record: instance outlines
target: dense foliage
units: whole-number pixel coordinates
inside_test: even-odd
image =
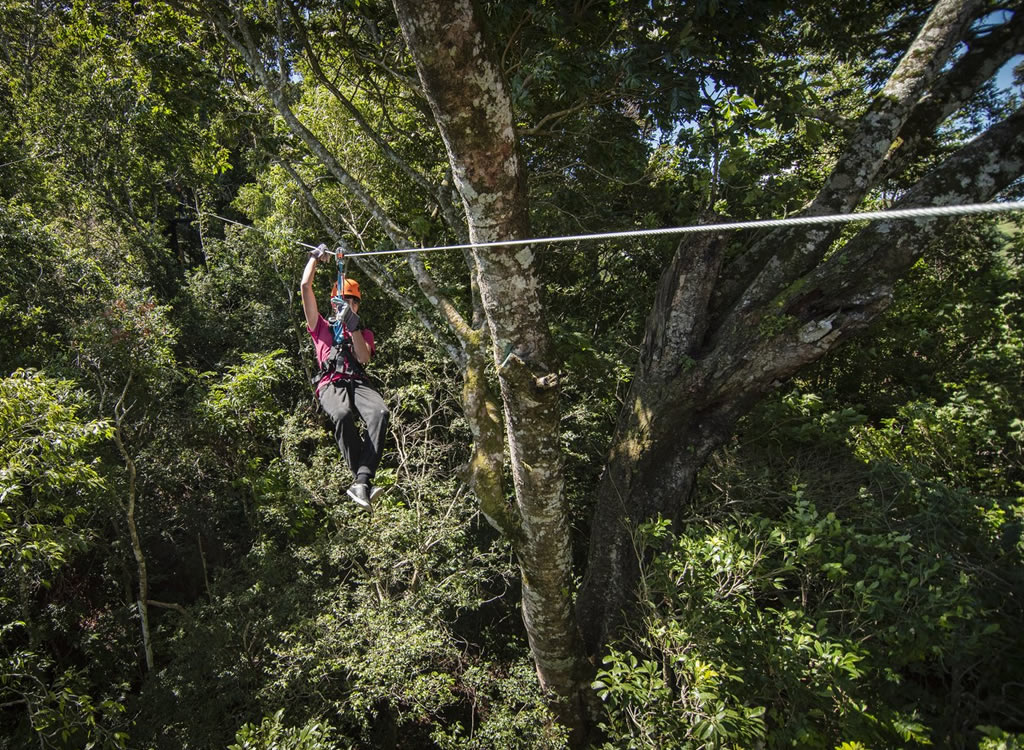
[[[392,486],[372,516],[343,501],[348,476],[308,386],[313,353],[296,293],[305,242],[324,234],[302,190],[323,181],[317,205],[351,229],[368,218],[304,153],[226,43],[186,10],[159,2],[7,3],[0,5],[0,734],[0,748],[565,748],[571,742],[538,684],[520,613],[520,579],[512,546],[483,520],[466,475],[473,435],[460,403],[462,375],[425,326],[423,310],[389,301],[377,281],[410,291],[408,272],[390,259],[362,278],[365,320],[379,335],[373,370],[393,413],[379,484]],[[599,747],[1024,747],[1024,295],[1024,235],[1019,218],[953,224],[896,290],[896,303],[870,331],[757,406],[704,470],[680,528],[650,522],[634,540],[643,566],[641,614],[605,652],[592,682]],[[573,14],[552,3],[483,3],[504,60],[534,178],[532,216],[540,234],[689,221],[710,207],[737,218],[788,212],[801,204],[834,155],[836,141],[920,21],[924,3],[874,3],[855,24],[853,3],[812,3],[799,15],[777,2],[609,3]],[[566,489],[581,558],[593,493],[670,242],[648,240],[553,249],[542,261],[549,322],[562,363]],[[392,51],[400,36],[386,4],[290,4],[329,45],[319,63],[344,74],[347,95],[418,169],[444,180],[447,164],[422,102],[393,90],[379,71],[411,79],[408,59],[375,60],[368,39]],[[387,197],[419,242],[443,241],[452,234],[396,166],[373,151],[308,60],[288,77],[290,100],[324,141],[344,152],[357,177]],[[915,157],[919,172],[1020,101],[990,86]],[[472,291],[456,274],[460,258],[436,253],[428,262],[454,301],[468,310]],[[276,3],[245,8],[269,37]],[[389,247],[383,232],[357,234],[366,247]]]

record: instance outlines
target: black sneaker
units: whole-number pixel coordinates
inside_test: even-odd
[[[354,483],[347,489],[347,494],[350,499],[362,508],[367,511],[371,510],[370,493],[370,486],[364,483]]]

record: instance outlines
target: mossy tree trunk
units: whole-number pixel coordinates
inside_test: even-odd
[[[504,411],[519,530],[514,541],[523,583],[522,610],[524,623],[541,682],[559,697],[560,716],[571,726],[579,728],[584,721],[577,698],[588,671],[571,608],[572,564],[568,510],[563,494],[558,368],[538,292],[540,284],[531,247],[475,251],[476,278],[488,324]],[[445,144],[457,189],[463,201],[471,242],[482,243],[530,236],[525,171],[519,152],[510,100],[499,68],[488,46],[485,34],[472,2],[396,0],[395,5],[403,33],[417,66],[420,80]]]
[[[890,304],[895,283],[951,220],[932,219],[916,221],[876,221],[835,248],[839,229],[815,227],[782,228],[772,232],[726,264],[724,237],[709,235],[679,244],[673,262],[663,273],[630,392],[620,418],[597,496],[586,575],[576,604],[589,652],[597,654],[614,635],[631,607],[640,568],[632,540],[638,525],[660,516],[678,525],[682,508],[708,455],[732,436],[737,421],[758,400],[872,322]],[[920,140],[908,124],[931,131],[938,124],[935,113],[965,100],[963,89],[947,85],[949,76],[965,77],[964,64],[940,74],[957,42],[980,11],[979,3],[949,0],[938,3],[912,45],[853,131],[830,176],[806,211],[809,216],[850,211],[862,202],[906,143]],[[1018,111],[936,167],[905,192],[893,208],[967,204],[991,199],[1024,173],[1024,112]],[[938,91],[949,101],[935,101]]]

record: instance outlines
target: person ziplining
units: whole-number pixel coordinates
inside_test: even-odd
[[[370,382],[365,369],[376,351],[373,331],[362,327],[358,313],[361,301],[358,282],[343,275],[344,253],[337,250],[338,278],[332,287],[331,305],[333,314],[329,322],[320,313],[312,285],[319,261],[330,252],[322,244],[310,251],[301,282],[302,305],[308,331],[312,338],[319,368],[313,379],[317,399],[332,422],[335,439],[355,478],[347,490],[347,496],[364,510],[371,511],[373,500],[383,489],[372,484],[381,456],[390,414],[382,396]],[[357,417],[364,423],[365,433],[361,432],[356,422]]]

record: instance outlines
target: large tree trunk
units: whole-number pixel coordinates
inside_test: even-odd
[[[521,533],[515,545],[522,574],[522,614],[541,683],[560,697],[561,716],[568,724],[579,726],[582,717],[575,699],[587,669],[570,605],[572,578],[568,509],[562,494],[562,457],[559,442],[559,393],[556,364],[539,297],[531,248],[510,250],[489,249],[475,253],[477,280],[489,327],[505,413],[508,443]],[[471,2],[394,0],[398,18],[447,149],[455,181],[464,204],[472,243],[530,236],[524,173],[517,146],[511,108],[500,71],[489,54],[482,29]]]
[[[590,654],[598,653],[615,634],[632,605],[640,563],[632,547],[637,526],[660,515],[678,524],[681,503],[692,491],[699,470],[711,452],[728,438],[740,416],[772,389],[870,323],[890,303],[893,283],[912,265],[942,222],[873,223],[838,250],[832,250],[836,228],[803,227],[775,230],[724,267],[719,242],[714,238],[680,243],[673,264],[665,272],[648,322],[644,348],[597,495],[587,570],[576,608]],[[898,137],[913,138],[909,125],[931,87],[941,83],[940,70],[980,9],[979,0],[940,0],[886,84],[864,114],[827,180],[805,213],[811,215],[852,210],[877,182]],[[900,206],[957,204],[989,199],[1022,173],[1019,112],[946,161],[903,196]],[[919,127],[935,128],[935,118],[920,117]]]
[[[711,452],[730,436],[737,420],[763,396],[852,335],[863,330],[891,303],[893,283],[909,269],[949,220],[931,219],[916,222],[873,222],[808,273],[795,278],[770,303],[744,307],[743,297],[723,317],[741,316],[745,323],[716,331],[712,296],[719,279],[720,242],[713,238],[681,243],[671,266],[663,274],[656,302],[649,319],[642,355],[598,491],[586,575],[576,608],[589,651],[598,652],[613,636],[631,607],[640,564],[632,546],[636,526],[659,515],[678,524],[681,503],[691,492],[698,472]],[[1024,173],[1024,110],[1018,110],[921,179],[896,206],[953,205],[989,200]]]
[[[630,600],[640,571],[634,540],[635,529],[644,521],[662,517],[675,521],[680,502],[691,491],[697,472],[711,451],[728,435],[728,425],[702,410],[695,358],[707,329],[707,308],[722,262],[723,239],[709,232],[679,246],[672,263],[662,275],[652,311],[649,315],[639,363],[616,428],[613,444],[599,485],[592,526],[589,561],[578,604],[578,618],[588,650],[595,653],[619,624],[619,615]],[[676,392],[677,383],[688,378],[689,399]]]

